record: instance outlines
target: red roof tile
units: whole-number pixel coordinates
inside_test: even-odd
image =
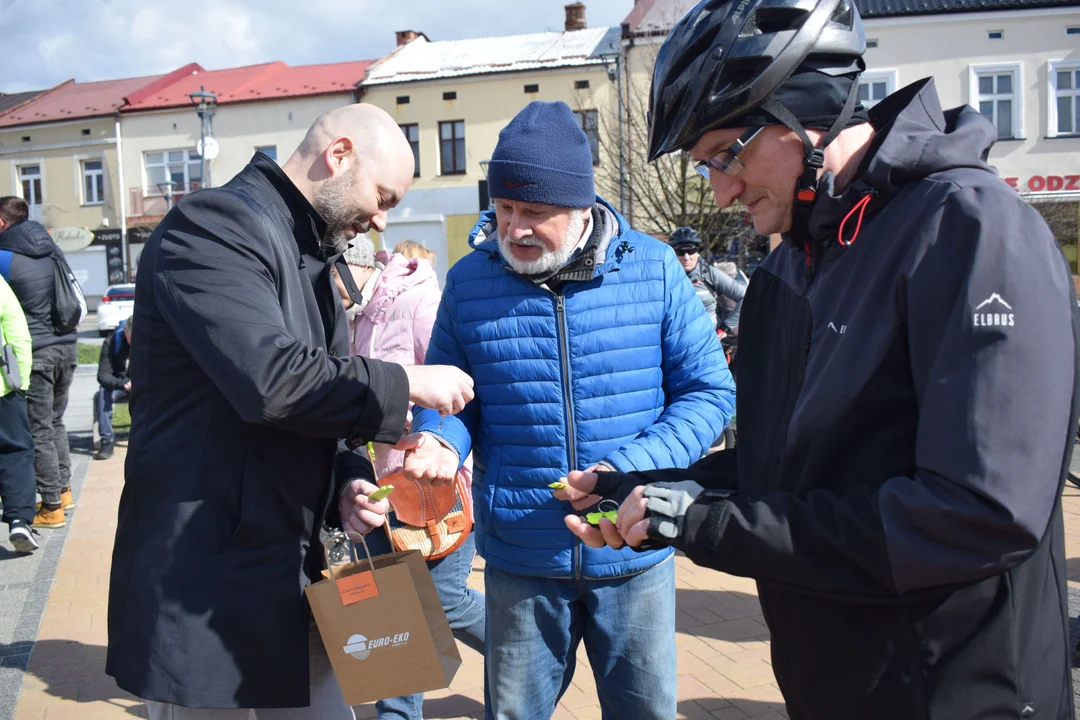
[[[351,92],[364,77],[365,71],[375,61],[364,61],[291,67],[280,61],[266,64],[227,69],[195,72],[147,93],[130,98],[131,104],[123,108],[124,112],[185,106],[192,105],[189,95],[202,87],[218,96],[218,104],[335,93]]]
[[[111,115],[119,110],[128,94],[158,79],[160,76],[143,77],[97,82],[77,83],[72,80],[64,82],[30,102],[0,117],[0,127],[5,127]]]

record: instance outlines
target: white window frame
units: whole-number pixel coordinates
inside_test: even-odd
[[[883,69],[879,70],[868,70],[863,72],[859,79],[859,84],[867,83],[872,84],[876,82],[880,82],[884,80],[886,84],[886,97],[897,91],[898,82],[898,73],[897,69]],[[863,105],[868,109],[879,102],[880,100],[868,106]]]
[[[143,166],[143,184],[145,196],[163,196],[164,194],[158,184],[149,182],[149,167],[169,167],[168,154],[172,152],[186,152],[184,163],[184,187],[175,189],[173,193],[186,193],[191,192],[191,180],[189,172],[189,166],[201,164],[201,159],[192,160],[190,155],[198,153],[197,148],[191,147],[189,148],[174,148],[159,150],[150,150],[144,151],[142,156]],[[163,163],[148,164],[146,155],[159,153],[163,154]],[[205,177],[199,181],[205,184]]]
[[[1058,133],[1057,102],[1057,71],[1080,71],[1080,60],[1073,59],[1049,60],[1048,67],[1048,118],[1047,137],[1075,137],[1080,135],[1080,118],[1074,117],[1074,124],[1076,128],[1076,133]],[[1080,94],[1080,88],[1074,88],[1068,92],[1075,96]]]
[[[1026,138],[1023,125],[1023,109],[1024,105],[1023,92],[1023,70],[1022,62],[1006,63],[969,65],[969,73],[968,104],[978,112],[980,100],[983,96],[979,92],[979,76],[985,74],[998,74],[1011,73],[1013,77],[1012,110],[1012,127],[1013,133],[1011,138],[999,137],[1000,141],[1021,140]],[[995,93],[986,98],[1003,99]]]
[[[262,152],[265,154],[266,149],[273,149],[274,155],[272,159],[276,162],[278,162],[277,153],[277,147],[276,143],[271,145],[265,145],[257,146],[254,148],[256,152]]]
[[[24,196],[23,187],[23,177],[21,171],[22,168],[36,165],[38,168],[37,178],[41,188],[41,197],[35,198],[37,202],[32,205],[39,206],[44,206],[45,184],[44,159],[25,159],[21,162],[13,163],[12,168],[15,182],[16,194],[30,205],[30,199]]]
[[[80,191],[79,195],[82,199],[82,206],[96,206],[105,204],[105,194],[107,190],[105,172],[105,162],[103,156],[89,156],[76,159],[79,171],[79,179]],[[86,195],[86,181],[89,176],[101,176],[101,196],[94,201]],[[98,162],[102,166],[97,170],[87,170],[85,164],[89,162]]]
[[[593,157],[593,166],[598,167],[601,163],[600,138],[599,115],[597,109],[583,109],[572,111],[579,126],[589,139],[590,151],[591,153],[594,138],[596,143],[596,153]],[[587,128],[588,121],[590,118],[590,112],[595,125],[593,128],[593,134],[590,134]]]

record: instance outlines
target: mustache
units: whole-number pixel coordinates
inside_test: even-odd
[[[511,242],[518,245],[525,246],[539,246],[543,244],[540,241],[532,235],[525,236],[516,240],[511,240],[505,237],[500,234],[498,239],[502,242]]]

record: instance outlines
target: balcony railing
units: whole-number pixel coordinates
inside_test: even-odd
[[[128,216],[139,217],[157,217],[164,216],[171,207],[187,194],[201,188],[202,184],[198,182],[191,182],[187,186],[179,185],[173,188],[171,198],[167,197],[158,186],[130,188],[131,203]]]

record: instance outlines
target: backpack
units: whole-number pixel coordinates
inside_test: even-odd
[[[59,254],[53,254],[53,294],[51,306],[50,320],[55,334],[66,334],[75,330],[87,312],[86,300],[81,287],[63,256]],[[10,283],[10,269],[14,252],[0,249],[0,276]]]
[[[60,255],[53,254],[52,258],[54,263],[53,271],[54,285],[51,318],[54,331],[58,334],[66,334],[75,330],[86,314],[87,308],[84,295],[78,282],[64,258]]]

